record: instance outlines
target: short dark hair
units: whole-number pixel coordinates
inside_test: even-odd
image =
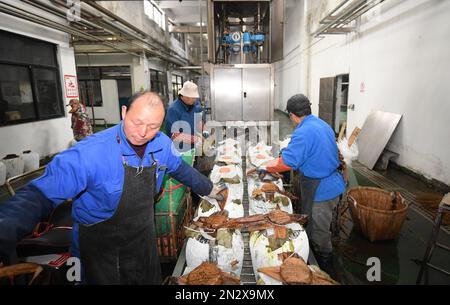
[[[159,95],[159,94],[148,90],[144,90],[146,91],[140,91],[134,94],[130,97],[128,101],[127,106],[126,112],[128,112],[131,108],[132,104],[138,99],[143,96],[147,94],[150,94],[155,95],[159,97],[162,103],[162,101]]]
[[[299,117],[312,114],[311,113],[311,104],[309,100],[305,95],[301,94],[297,94],[293,96],[287,101],[287,105],[286,109],[288,113],[292,113]]]

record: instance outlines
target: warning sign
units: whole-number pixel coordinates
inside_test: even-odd
[[[76,76],[72,75],[64,75],[65,90],[66,94],[66,98],[78,98],[79,96],[78,89],[78,85]]]

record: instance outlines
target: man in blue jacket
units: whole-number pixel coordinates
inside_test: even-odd
[[[183,161],[170,139],[159,131],[164,119],[164,108],[161,100],[157,94],[149,92],[142,92],[131,97],[128,106],[122,106],[123,121],[118,125],[84,139],[75,146],[57,155],[48,165],[44,174],[17,192],[14,197],[0,205],[0,252],[4,255],[14,251],[16,242],[30,232],[41,219],[46,217],[52,209],[69,198],[73,198],[72,216],[74,220],[71,254],[80,258],[82,264],[84,280],[89,284],[161,284],[160,266],[156,243],[154,213],[154,198],[161,186],[163,178],[166,173],[190,187],[198,194],[216,196],[219,191],[209,180]]]
[[[287,110],[291,120],[295,123],[296,127],[287,148],[283,150],[281,155],[278,159],[267,162],[258,171],[277,172],[287,171],[292,169],[299,172],[300,178],[301,205],[297,207],[297,212],[309,215],[309,219],[306,229],[318,262],[321,268],[328,272],[332,272],[332,248],[330,227],[333,211],[339,201],[339,197],[345,190],[345,182],[339,169],[340,165],[337,146],[334,132],[327,123],[311,114],[310,100],[300,93],[291,97],[287,103]]]
[[[203,110],[198,99],[199,97],[198,86],[194,83],[190,81],[186,81],[183,85],[182,89],[179,92],[179,97],[168,107],[167,114],[165,121],[165,126],[167,134],[173,139],[175,143],[186,143],[188,149],[199,140],[197,134],[202,134],[203,130]]]

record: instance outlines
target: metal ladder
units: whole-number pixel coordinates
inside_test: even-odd
[[[426,269],[429,267],[440,272],[450,276],[450,271],[445,270],[430,263],[434,249],[437,247],[450,252],[450,247],[444,245],[437,242],[438,237],[442,222],[442,218],[445,213],[450,213],[450,192],[444,196],[444,197],[439,205],[431,235],[422,261],[421,266],[416,282],[416,284],[420,284]]]

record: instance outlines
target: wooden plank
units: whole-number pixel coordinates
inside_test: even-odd
[[[446,205],[450,206],[450,193],[447,193],[442,200],[442,203]]]
[[[343,137],[347,126],[347,122],[344,122],[341,127],[338,138],[337,140],[340,141]]]
[[[348,142],[348,146],[351,147],[361,131],[361,129],[357,127],[356,126],[352,133],[350,137]]]

